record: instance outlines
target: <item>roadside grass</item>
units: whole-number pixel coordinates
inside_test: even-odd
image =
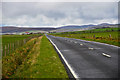
[[[22,63],[23,61],[24,63],[25,59],[32,48],[32,47],[35,43],[37,38],[32,38],[34,39],[29,40],[25,45],[21,47],[16,49],[14,53],[13,53],[8,56],[3,56],[2,59],[2,77],[5,78],[10,78],[14,73],[15,75],[15,72],[19,67]]]
[[[41,77],[43,78],[47,77],[45,78],[68,78],[68,76],[64,67],[60,59],[53,46],[46,37],[45,35],[42,39],[40,47],[40,51],[41,55],[37,58],[38,63],[42,63],[41,64],[40,66],[42,66],[38,68],[40,68],[40,72],[44,74],[40,74]],[[35,77],[39,76],[40,75],[35,75],[37,76]]]
[[[71,38],[80,39],[92,41],[100,42],[114,45],[119,46],[120,46],[119,34],[118,29],[119,28],[114,28],[110,29],[112,28],[108,28],[106,29],[99,29],[89,30],[83,31],[69,32],[57,33],[55,34],[56,33],[52,34],[49,35],[64,37]]]
[[[39,37],[36,41],[36,45],[35,43],[33,47],[32,45],[33,48],[26,54],[28,54],[27,57],[24,58],[24,60],[20,66],[19,64],[19,67],[15,70],[14,74],[9,77],[14,78],[63,78],[63,80],[66,79],[68,79],[68,76],[64,67],[60,59],[59,58],[59,57],[54,48],[47,38],[45,37],[47,36],[42,36],[44,37]]]
[[[0,79],[2,79],[2,59],[0,59]]]

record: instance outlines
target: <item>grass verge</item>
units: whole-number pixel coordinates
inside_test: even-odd
[[[33,49],[32,47],[31,51],[29,51],[27,56],[28,57],[24,58],[24,60],[20,66],[19,64],[19,68],[17,68],[13,75],[9,76],[12,78],[64,78],[64,79],[68,78],[68,76],[64,67],[58,55],[54,49],[54,48],[47,38],[45,37],[47,36],[43,36],[42,40],[40,36],[36,41],[36,45],[35,43],[33,47],[32,45]]]
[[[16,51],[8,56],[3,56],[2,59],[2,77],[5,78],[10,78],[14,73],[15,75],[15,72],[19,67],[22,63],[23,61],[24,63],[25,59],[32,48],[32,47],[35,43],[37,39],[38,38],[34,38],[30,40],[24,45],[24,46],[19,48],[15,50]]]

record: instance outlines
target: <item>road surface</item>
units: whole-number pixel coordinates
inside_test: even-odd
[[[119,47],[103,44],[90,41],[88,41],[77,39],[69,38],[57,37],[49,35],[46,36],[50,39],[51,39],[51,41],[55,44],[62,54],[68,63],[69,65],[75,73],[75,76],[76,74],[78,78],[118,78],[118,51]]]

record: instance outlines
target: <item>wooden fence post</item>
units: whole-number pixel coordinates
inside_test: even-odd
[[[9,42],[8,44],[8,55],[9,53]]]
[[[18,40],[18,46],[19,48],[19,44],[20,44]]]
[[[10,54],[11,52],[11,48],[12,50],[11,46],[11,42],[10,45]]]
[[[5,52],[4,56],[6,56],[6,44],[5,47]]]
[[[24,39],[24,45],[26,43],[26,39]]]
[[[93,37],[95,38],[95,34]]]
[[[22,39],[21,42],[20,40],[21,44],[20,46],[24,45],[23,44]]]
[[[1,48],[1,56],[3,56],[3,45]]]
[[[109,38],[111,38],[111,34],[109,34]]]
[[[13,52],[14,50],[14,42],[13,44]]]

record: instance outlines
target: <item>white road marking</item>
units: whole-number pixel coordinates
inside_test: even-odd
[[[70,51],[68,50],[62,50],[65,51]]]
[[[68,42],[73,42],[71,40]]]
[[[82,46],[84,44],[79,44]]]
[[[114,47],[116,48],[120,48],[120,47],[113,45],[112,45],[105,43],[98,42],[92,41],[90,41],[79,39],[72,38],[72,39],[79,40],[81,41],[94,43],[101,44]],[[62,36],[61,38],[63,38]]]
[[[61,56],[64,61],[73,75],[74,77],[74,78],[78,79],[79,77],[78,76],[70,65],[64,57],[60,51],[57,47],[52,41],[51,39],[47,37],[56,49]]]
[[[90,48],[90,47],[87,49],[93,50],[95,48]]]
[[[111,58],[111,56],[107,54],[103,53],[101,54],[109,58]]]
[[[77,40],[80,40],[81,41],[94,43],[99,44],[110,46],[117,48],[120,48],[119,46],[112,45],[105,43],[98,42],[92,41],[83,40],[79,39],[75,39]],[[72,38],[74,39],[76,38]]]
[[[76,43],[78,42],[73,42]]]

